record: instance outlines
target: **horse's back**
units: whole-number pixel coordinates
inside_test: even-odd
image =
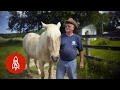
[[[40,36],[39,34],[35,33],[28,33],[24,36],[23,40],[24,39],[29,37],[30,38],[36,37],[36,38]]]
[[[39,34],[33,33],[29,33],[25,35],[23,39],[23,46],[25,53],[29,55],[33,55],[35,58],[36,54],[35,56],[36,52],[36,46],[38,43],[40,36]]]
[[[23,39],[23,45],[26,44],[32,45],[32,43],[37,41],[40,37],[40,35],[35,33],[29,33],[25,35]]]

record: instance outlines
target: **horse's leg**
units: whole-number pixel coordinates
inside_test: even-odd
[[[48,72],[49,74],[48,79],[51,79],[51,75],[52,69],[52,61],[49,62],[49,67]]]
[[[30,63],[30,59],[29,55],[26,54],[27,66],[27,70],[29,74],[30,72],[30,66],[29,68]]]
[[[45,63],[41,61],[43,60],[39,60],[39,66],[41,73],[41,79],[44,79],[45,76],[44,71],[44,65]]]
[[[37,71],[38,74],[41,74],[38,63],[38,60],[34,59],[34,61]]]

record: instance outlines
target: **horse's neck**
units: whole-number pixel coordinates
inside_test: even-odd
[[[47,36],[46,34],[45,36],[46,32],[43,32],[41,35],[39,40],[41,41],[39,41],[40,43],[43,47],[47,46]]]

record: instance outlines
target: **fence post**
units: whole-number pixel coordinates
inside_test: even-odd
[[[86,47],[86,55],[89,56],[90,56],[90,48]],[[90,45],[90,39],[86,37],[86,39],[85,37],[86,45]],[[86,30],[85,35],[89,35],[89,32],[87,31]]]

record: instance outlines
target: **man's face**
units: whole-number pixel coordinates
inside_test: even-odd
[[[70,23],[66,23],[65,25],[65,29],[66,33],[69,32],[73,32],[74,28],[75,29],[74,25]]]

